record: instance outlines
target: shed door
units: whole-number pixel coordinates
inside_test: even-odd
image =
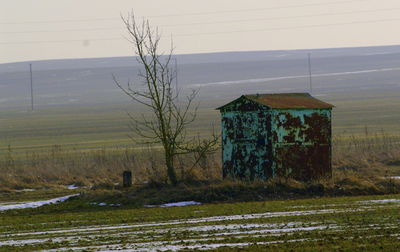
[[[239,178],[253,180],[257,176],[256,172],[258,164],[258,157],[257,152],[253,143],[240,142],[234,145],[233,152],[233,169],[234,177]]]
[[[254,180],[255,178],[264,179],[266,175],[265,170],[268,163],[265,159],[267,155],[267,132],[268,118],[265,117],[265,113],[259,112],[249,112],[245,113],[239,114],[234,118],[235,135],[234,133],[232,154],[233,168],[233,177],[245,179]]]

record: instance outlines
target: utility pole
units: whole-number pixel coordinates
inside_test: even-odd
[[[34,107],[33,94],[33,83],[32,68],[32,64],[29,64],[30,68],[30,79],[31,95],[31,110],[34,111]]]
[[[309,77],[310,93],[312,93],[312,78],[311,63],[311,53],[308,53],[308,63]]]
[[[175,73],[176,89],[176,95],[178,95],[178,69],[177,58],[174,58],[175,64]]]

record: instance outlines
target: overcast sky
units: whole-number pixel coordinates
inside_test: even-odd
[[[282,1],[272,0],[156,0],[17,0],[0,0],[0,63],[49,59],[125,56],[133,55],[129,43],[123,38],[126,34],[119,14],[125,15],[132,9],[137,17],[149,19],[151,24],[158,27],[162,33],[164,41],[162,48],[167,49],[172,35],[176,53],[196,53],[230,51],[242,51],[367,46],[400,44],[400,0],[289,0]]]

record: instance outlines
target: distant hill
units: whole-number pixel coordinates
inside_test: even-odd
[[[311,53],[313,78],[313,93],[317,95],[325,95],[331,93],[339,93],[370,91],[376,89],[389,91],[400,88],[400,46],[381,46],[377,47],[343,48],[302,50],[233,52],[180,55],[176,55],[179,70],[178,87],[184,90],[201,87],[200,98],[205,99],[229,99],[244,93],[269,92],[281,92],[308,91],[308,72],[307,53]],[[115,85],[112,80],[112,74],[116,75],[121,82],[125,84],[128,80],[140,83],[137,78],[137,74],[140,68],[134,57],[114,57],[110,58],[70,59],[49,60],[0,64],[0,108],[25,107],[29,104],[30,95],[29,82],[29,63],[33,63],[35,103],[39,106],[100,104],[128,102],[128,100]]]

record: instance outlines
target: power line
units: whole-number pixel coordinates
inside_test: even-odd
[[[83,22],[88,22],[107,21],[120,21],[120,19],[116,18],[95,18],[91,19],[73,19],[59,20],[55,20],[37,21],[32,21],[14,22],[0,22],[0,25],[9,25],[28,24],[36,24],[55,23],[73,23],[78,22],[76,23]]]
[[[181,34],[177,34],[172,37],[183,37],[194,36],[209,35],[232,34],[236,33],[257,32],[267,31],[290,30],[312,28],[325,27],[346,25],[351,24],[357,24],[376,23],[398,21],[400,21],[400,18],[395,18],[391,19],[387,19],[375,20],[363,21],[347,22],[326,24],[312,25],[296,26],[275,28],[257,29],[247,30],[225,31],[202,33]],[[49,43],[57,43],[72,42],[95,41],[121,40],[124,38],[122,37],[112,37],[108,38],[87,38],[68,40],[39,41],[34,41],[12,42],[0,42],[0,44],[26,44]]]
[[[90,38],[92,39],[85,38],[81,39],[65,40],[55,40],[37,41],[32,41],[14,42],[0,42],[0,44],[32,44],[51,43],[58,43],[75,42],[94,41],[104,41],[119,40],[123,40],[123,37],[115,37],[113,38]]]
[[[330,16],[345,15],[361,13],[373,13],[385,11],[393,11],[400,10],[400,8],[393,8],[387,9],[379,9],[363,11],[340,12],[332,13],[325,13],[305,15],[293,16],[280,17],[272,18],[262,18],[250,19],[230,20],[224,21],[208,22],[190,23],[170,25],[164,25],[160,28],[165,27],[190,26],[193,25],[206,25],[210,24],[212,25],[216,24],[235,23],[249,22],[254,21],[277,20],[289,19],[302,18],[313,17],[326,16]],[[100,28],[92,28],[70,29],[46,30],[24,31],[0,32],[0,34],[9,34],[32,33],[41,33],[62,32],[85,31],[90,31],[111,30],[115,30],[123,27],[112,27],[106,28],[102,27]]]
[[[118,27],[118,28],[114,27],[107,28],[101,27],[103,28],[90,28],[72,29],[67,29],[49,30],[45,30],[27,31],[23,31],[5,32],[0,32],[0,34],[12,34],[31,33],[43,33],[60,32],[64,32],[83,31],[91,31],[110,30],[115,30],[119,28],[122,28],[124,27]]]
[[[297,29],[310,28],[326,27],[333,26],[338,26],[352,24],[378,23],[383,22],[399,21],[400,19],[400,18],[394,18],[392,19],[371,20],[369,21],[358,21],[352,22],[334,23],[329,24],[311,25],[297,26],[287,27],[273,28],[259,29],[245,30],[227,31],[217,32],[203,33],[181,34],[174,35],[174,37],[187,36],[209,35],[229,34],[238,33],[253,32],[266,31],[287,30]]]
[[[347,0],[345,1],[339,1],[324,3],[303,4],[297,5],[291,5],[275,7],[259,8],[246,9],[238,10],[215,11],[211,12],[198,12],[192,13],[172,14],[153,16],[148,17],[151,18],[164,17],[183,16],[206,15],[214,14],[229,13],[235,13],[252,12],[256,11],[273,10],[279,9],[294,8],[308,7],[315,6],[322,6],[326,5],[343,4],[357,2],[365,2],[370,0]]]
[[[163,27],[184,26],[197,25],[212,24],[212,25],[216,24],[233,23],[237,23],[255,21],[277,20],[289,19],[302,18],[314,17],[327,16],[348,15],[348,14],[369,13],[373,13],[385,11],[393,11],[400,10],[400,8],[391,8],[387,9],[379,9],[362,11],[340,12],[332,13],[326,12],[328,13],[314,14],[307,15],[291,16],[282,17],[266,18],[247,19],[235,20],[222,21],[210,22],[188,23],[184,24],[169,25],[161,26]]]
[[[325,3],[302,4],[298,5],[292,5],[272,7],[262,8],[258,8],[235,10],[205,12],[184,13],[176,14],[157,15],[145,17],[148,18],[157,18],[170,17],[193,16],[206,15],[228,13],[237,13],[250,12],[270,10],[293,8],[309,7],[316,6],[321,6],[339,4],[344,4],[358,2],[365,2],[371,0],[348,0],[344,1],[337,1]],[[0,24],[12,25],[17,24],[30,24],[51,23],[55,23],[78,22],[85,22],[100,21],[121,20],[114,18],[96,18],[92,19],[80,19],[74,20],[70,19],[64,20],[58,20],[36,21],[10,22],[0,22]]]

